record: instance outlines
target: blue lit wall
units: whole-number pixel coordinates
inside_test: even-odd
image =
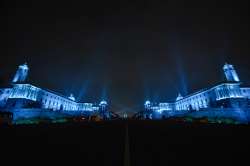
[[[76,102],[72,94],[68,97],[63,96],[54,92],[53,92],[39,88],[29,84],[13,84],[13,88],[5,89],[1,89],[0,101],[3,105],[9,100],[14,100],[14,102],[19,104],[11,105],[15,108],[19,107],[20,108],[25,107],[23,106],[29,103],[33,103],[31,102],[39,103],[41,108],[43,109],[47,109],[57,111],[99,111],[101,107],[103,109],[107,106],[107,102],[106,101],[102,101],[101,100],[100,105],[95,105],[92,103],[80,103]]]

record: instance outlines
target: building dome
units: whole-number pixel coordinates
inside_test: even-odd
[[[74,101],[75,101],[75,98],[73,94],[70,94],[69,99],[70,99]]]
[[[177,99],[176,97],[176,101],[183,99],[182,95],[179,93]]]
[[[146,102],[145,100],[144,106],[146,107],[150,107],[151,103],[148,99]]]
[[[107,105],[107,101],[103,100],[102,100],[99,105]]]

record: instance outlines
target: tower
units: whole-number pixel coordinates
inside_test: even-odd
[[[238,76],[233,66],[233,65],[225,63],[225,65],[223,67],[224,73],[226,77],[227,81],[239,82],[240,81]]]
[[[21,65],[19,65],[19,66],[14,77],[12,81],[12,83],[25,82],[27,78],[28,74],[28,71],[29,69],[26,62],[25,64]]]

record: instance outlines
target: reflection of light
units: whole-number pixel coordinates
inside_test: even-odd
[[[163,111],[167,111],[164,109],[158,109],[155,111],[161,114]]]

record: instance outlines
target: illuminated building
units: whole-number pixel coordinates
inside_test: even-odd
[[[7,88],[0,89],[0,104],[1,110],[12,110],[34,108],[32,109],[48,110],[52,111],[67,112],[71,114],[79,114],[79,112],[99,112],[99,111],[103,112],[107,111],[107,105],[108,105],[106,101],[101,101],[99,105],[91,103],[84,103],[76,101],[72,93],[69,97],[67,97],[49,90],[43,89],[30,84],[26,82],[28,74],[29,67],[26,63],[24,65],[20,65],[13,79],[11,86]]]
[[[250,95],[250,87],[241,87],[241,83],[239,78],[233,66],[226,63],[223,68],[226,79],[226,81],[218,84],[212,87],[204,89],[183,97],[179,94],[175,101],[171,102],[151,104],[148,100],[144,103],[145,112],[150,111],[154,113],[160,113],[164,112],[164,113],[173,115],[177,114],[190,112],[194,111],[207,110],[214,108],[215,109],[228,109],[247,108],[249,107]]]

